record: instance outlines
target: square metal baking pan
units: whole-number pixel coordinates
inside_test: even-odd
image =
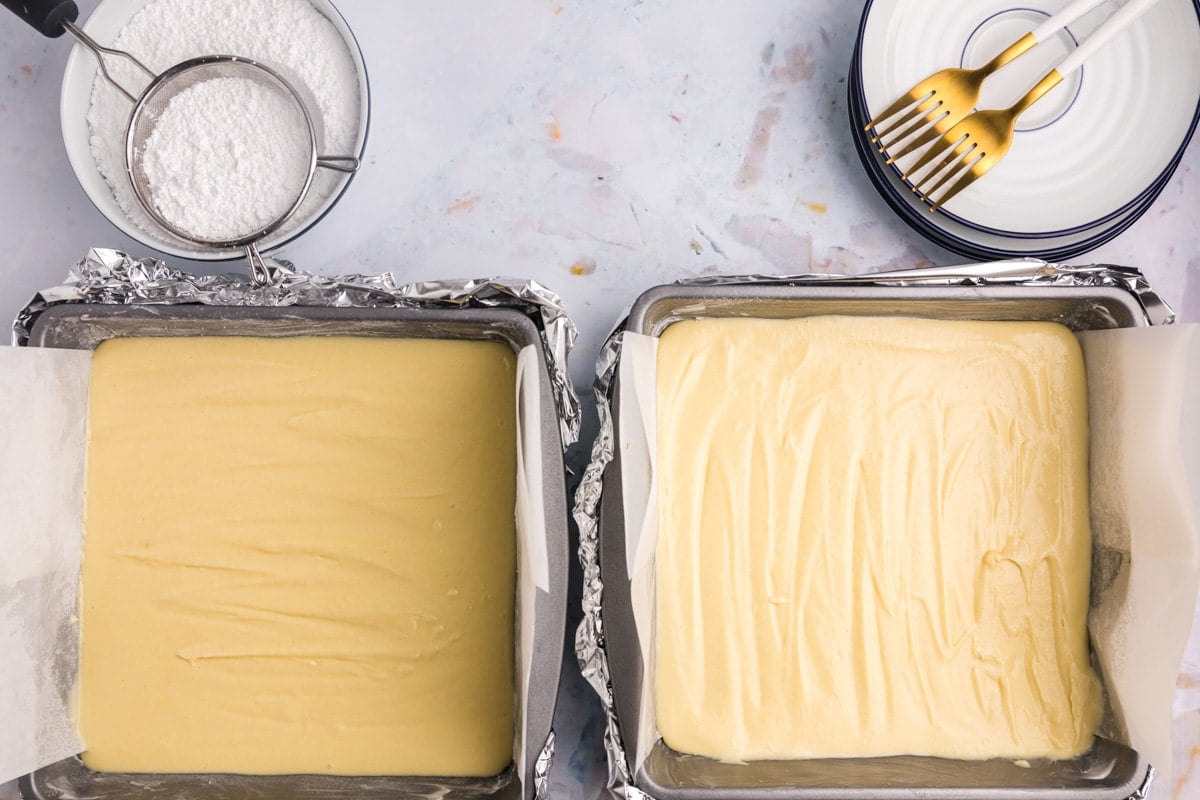
[[[559,680],[565,628],[568,553],[565,483],[559,424],[549,376],[543,361],[538,377],[541,410],[540,435],[550,592],[536,591],[532,670],[528,700],[516,719],[523,720],[528,749],[523,764],[514,763],[495,778],[396,777],[301,775],[272,776],[98,773],[88,769],[74,756],[25,776],[19,783],[23,796],[43,800],[102,796],[116,800],[210,800],[255,797],[264,800],[319,800],[354,797],[389,798],[439,797],[448,800],[533,798],[536,759],[551,729]],[[532,321],[512,309],[454,309],[279,307],[227,307],[192,305],[135,306],[67,304],[52,307],[39,316],[31,332],[30,346],[91,350],[109,338],[136,336],[251,336],[255,337],[336,336],[497,340],[519,351],[530,344],[543,353],[542,341]]]
[[[1027,768],[1008,760],[968,761],[912,756],[881,758],[791,760],[731,764],[673,751],[658,738],[634,776],[634,784],[659,800],[877,800],[888,798],[1027,800],[1038,797],[1059,800],[1126,800],[1144,784],[1148,766],[1136,751],[1106,736],[1097,736],[1091,750],[1071,760],[1032,760]],[[633,304],[626,327],[629,332],[658,337],[674,322],[687,319],[722,317],[788,318],[823,315],[900,316],[961,320],[1041,320],[1061,322],[1076,331],[1147,325],[1137,299],[1120,289],[1057,286],[895,287],[818,285],[798,286],[740,284],[736,285],[667,285],[649,289]],[[605,588],[601,610],[615,704],[627,755],[638,752],[637,725],[644,672],[634,624],[625,549],[620,448],[604,472],[600,514],[600,565]],[[614,380],[614,408],[619,408],[620,379]],[[1105,733],[1113,725],[1111,709],[1106,709]],[[621,419],[615,420],[619,440]]]

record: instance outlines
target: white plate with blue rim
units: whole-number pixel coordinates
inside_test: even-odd
[[[1084,237],[1125,217],[1169,177],[1200,116],[1200,13],[1194,0],[1162,0],[1131,27],[1121,33],[1021,118],[1011,151],[990,172],[944,205],[945,221],[982,235],[1031,240],[1032,249],[1038,249],[1036,240]],[[941,0],[868,0],[860,30],[858,67],[864,116],[869,119],[926,76],[947,66],[978,66],[1063,6],[1067,0],[974,0],[968,3],[948,3]],[[1119,6],[1110,0],[988,79],[979,106],[1006,107],[1106,19]],[[890,168],[898,179],[905,160]]]
[[[1167,178],[1160,179],[1132,206],[1098,225],[1058,235],[1033,238],[1006,235],[965,225],[943,213],[931,213],[878,152],[861,133],[866,122],[858,79],[858,53],[856,49],[848,81],[848,119],[855,146],[868,177],[882,198],[905,223],[934,243],[970,258],[989,260],[1032,255],[1053,260],[1065,260],[1095,248],[1123,232],[1147,211],[1167,183]],[[1168,177],[1177,164],[1177,159],[1166,172]]]
[[[982,260],[1027,256],[1035,256],[1055,261],[1068,259],[1098,247],[1121,233],[1136,221],[1150,206],[1166,182],[1157,183],[1139,203],[1100,226],[1054,236],[1036,238],[1012,237],[971,228],[941,213],[933,214],[884,162],[884,158],[875,150],[856,138],[856,149],[872,183],[883,199],[904,222],[932,242],[967,257]],[[853,105],[850,116],[851,131],[857,133],[867,121]]]

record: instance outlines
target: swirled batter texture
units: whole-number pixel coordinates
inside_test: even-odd
[[[660,339],[657,380],[659,536],[656,555],[656,715],[661,736],[675,750],[729,761],[908,754],[964,759],[1070,757],[1089,748],[1100,713],[1100,688],[1090,666],[1086,629],[1091,545],[1087,498],[1088,442],[1086,384],[1080,347],[1067,328],[1053,323],[944,321],[830,316],[788,320],[715,319],[674,323]]]
[[[101,771],[451,775],[490,775],[503,770],[512,759],[515,565],[515,358],[507,346],[485,342],[319,337],[264,339],[208,337],[120,339],[103,342],[94,355],[89,404],[79,712],[87,766]]]

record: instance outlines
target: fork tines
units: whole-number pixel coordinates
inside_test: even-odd
[[[970,170],[987,155],[980,151],[980,144],[971,140],[970,134],[965,133],[949,143],[944,139],[939,144],[946,144],[945,148],[938,146],[932,147],[906,171],[902,178],[918,196],[933,211],[975,179]],[[937,200],[933,198],[947,185],[951,186]],[[916,176],[928,167],[922,178]]]
[[[868,131],[875,130],[870,142],[879,146],[880,152],[884,152],[887,146],[904,139],[921,129],[931,125],[937,120],[943,118],[947,112],[937,112],[943,105],[943,101],[935,96],[933,91],[918,97],[904,96],[883,112],[864,129]],[[883,127],[882,122],[894,118],[888,125]]]

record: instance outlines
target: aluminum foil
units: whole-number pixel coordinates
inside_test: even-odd
[[[502,278],[401,283],[394,274],[321,276],[295,270],[287,262],[274,261],[269,283],[256,283],[243,274],[196,276],[171,267],[156,259],[135,259],[115,249],[93,249],[69,273],[63,284],[37,293],[16,318],[13,327],[13,344],[24,345],[37,315],[49,307],[64,303],[84,303],[133,305],[192,304],[235,306],[310,306],[360,308],[400,307],[423,308],[452,307],[509,307],[528,315],[539,329],[559,415],[563,449],[577,440],[580,428],[580,407],[567,372],[567,355],[576,340],[576,328],[566,314],[559,296],[536,282]]]
[[[582,620],[576,632],[576,653],[583,675],[600,697],[606,717],[604,741],[608,757],[608,788],[613,796],[630,800],[655,800],[634,784],[617,717],[606,650],[601,608],[604,588],[599,555],[599,513],[603,472],[614,456],[615,440],[611,394],[627,319],[623,317],[602,347],[597,362],[594,391],[600,425],[589,461],[575,496],[573,514],[580,536],[579,557],[583,571]],[[715,276],[679,281],[680,285],[812,285],[827,284],[875,286],[940,285],[978,286],[985,285],[1052,285],[1121,288],[1136,297],[1150,325],[1174,324],[1175,312],[1154,292],[1140,271],[1134,268],[1110,265],[1071,266],[1054,264],[1035,259],[1019,259],[997,262],[850,275],[823,274]],[[1145,800],[1156,774],[1151,766],[1140,788],[1128,800]]]
[[[563,450],[578,439],[581,419],[580,406],[567,373],[567,356],[576,339],[576,330],[557,295],[536,282],[502,278],[401,283],[394,274],[323,276],[297,271],[288,262],[272,261],[267,280],[259,282],[241,274],[198,276],[173,268],[158,259],[135,259],[115,249],[94,249],[69,272],[63,284],[37,293],[18,315],[13,325],[13,344],[25,346],[37,316],[52,306],[67,303],[132,305],[307,306],[355,308],[390,308],[502,307],[517,310],[531,319],[539,330],[557,409]],[[553,760],[555,735],[552,730],[535,762],[534,798],[544,800],[550,797],[550,768]],[[445,789],[434,787],[432,796],[442,794]]]
[[[552,729],[542,750],[536,759],[534,771],[535,795],[535,800],[548,800],[550,793],[550,770],[554,755],[555,745],[555,734]]]
[[[1144,781],[1135,793],[1128,800],[1148,800],[1152,786],[1157,775],[1157,772],[1153,766],[1148,766]]]
[[[576,634],[576,653],[583,676],[600,697],[605,715],[604,745],[608,756],[607,786],[614,796],[635,800],[653,800],[634,786],[619,727],[606,652],[601,611],[603,584],[600,573],[599,536],[599,513],[603,474],[615,451],[615,434],[610,394],[621,351],[624,325],[624,319],[605,342],[598,356],[594,388],[599,424],[589,461],[577,490],[572,514],[579,533],[579,556],[583,571],[582,604],[583,616]]]

